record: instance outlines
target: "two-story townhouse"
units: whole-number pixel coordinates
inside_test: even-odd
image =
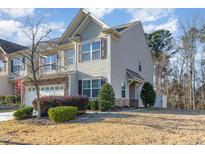
[[[13,95],[16,91],[17,93],[17,88],[16,90],[15,85],[16,79],[15,82],[11,80],[10,82],[9,77],[9,67],[10,63],[9,59],[9,55],[18,51],[26,49],[27,47],[11,42],[4,40],[0,39],[0,95]]]
[[[140,21],[132,22],[114,27],[110,27],[90,13],[83,9],[80,10],[71,23],[60,38],[56,39],[53,42],[57,48],[51,48],[45,51],[38,51],[44,56],[43,60],[38,60],[35,62],[45,64],[47,65],[41,69],[44,75],[40,84],[40,96],[61,95],[84,95],[92,98],[96,98],[101,87],[106,82],[110,83],[113,87],[116,98],[116,104],[120,106],[143,106],[139,96],[142,85],[145,81],[153,83],[153,63],[151,53],[148,47],[142,26]],[[18,50],[7,55],[8,59],[8,74],[7,82],[13,81],[18,84],[20,79],[21,89],[20,87],[23,102],[27,105],[31,105],[32,100],[36,98],[36,92],[34,86],[25,79],[28,74],[28,69],[19,61],[13,57],[16,53],[24,51]],[[52,64],[59,64],[64,67],[57,70]],[[21,79],[17,78],[16,74],[22,74]],[[25,51],[28,49],[22,49]],[[4,93],[0,93],[1,96]]]

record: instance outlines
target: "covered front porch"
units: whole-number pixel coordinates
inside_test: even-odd
[[[129,69],[126,69],[127,86],[128,87],[129,95],[128,94],[129,100],[129,107],[142,107],[142,103],[140,98],[140,94],[141,88],[143,84],[145,81],[138,73],[133,71]]]

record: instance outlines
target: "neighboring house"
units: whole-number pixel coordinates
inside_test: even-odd
[[[17,89],[15,89],[15,86],[14,81],[10,80],[9,79],[9,65],[10,63],[9,58],[8,54],[9,55],[18,51],[26,49],[27,47],[22,46],[15,43],[10,42],[5,40],[0,39],[0,95],[13,95]]]
[[[94,16],[85,10],[81,9],[67,28],[61,37],[52,41],[59,50],[49,48],[49,51],[39,51],[45,58],[39,62],[52,65],[43,68],[44,75],[40,86],[40,92],[41,96],[58,95],[84,95],[93,98],[97,97],[101,86],[106,82],[110,83],[113,87],[116,99],[116,104],[120,106],[142,106],[142,103],[140,99],[140,91],[143,83],[146,81],[153,83],[153,63],[151,53],[148,47],[142,26],[140,21],[133,22],[115,27],[110,27]],[[35,89],[26,79],[28,70],[21,62],[14,58],[15,54],[23,52],[20,50],[16,51],[2,53],[7,57],[7,62],[1,60],[0,65],[1,67],[1,62],[7,68],[5,73],[7,77],[7,79],[4,86],[13,87],[17,86],[21,93],[23,102],[27,105],[31,105],[32,100],[36,98],[36,93]],[[9,87],[6,93],[3,93],[1,88],[0,95],[11,94],[13,92]],[[64,67],[56,70],[52,64],[59,64]],[[17,78],[15,74],[21,74],[21,78]],[[22,50],[29,50],[24,47]],[[21,86],[19,89],[19,82]],[[2,77],[0,76],[0,82]]]

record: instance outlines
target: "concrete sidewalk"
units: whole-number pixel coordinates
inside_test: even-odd
[[[0,113],[0,121],[5,121],[15,119],[13,117],[13,113],[15,112],[2,112],[4,113]]]

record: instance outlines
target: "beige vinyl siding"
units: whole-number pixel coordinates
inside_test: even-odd
[[[77,69],[78,71],[78,79],[89,78],[91,78],[97,76],[102,76],[107,78],[108,76],[108,59],[102,59],[104,60],[98,59],[100,60],[94,60],[78,63]]]
[[[13,95],[14,91],[14,84],[13,84],[8,81],[9,69],[9,63],[7,63],[9,62],[5,63],[6,67],[6,71],[2,72],[0,72],[0,96],[11,95]],[[5,60],[8,61],[8,60],[7,56]]]

